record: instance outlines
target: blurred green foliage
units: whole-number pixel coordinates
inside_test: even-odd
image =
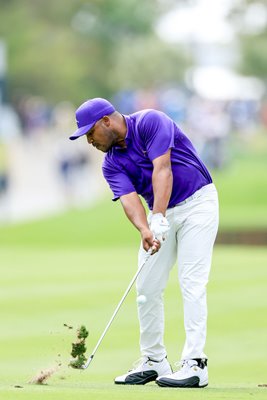
[[[237,34],[240,53],[239,62],[239,67],[242,73],[249,75],[256,76],[266,81],[267,49],[267,26],[266,22],[260,26],[257,20],[259,17],[259,13],[266,16],[267,14],[267,0],[240,0],[236,2],[233,2],[230,14],[230,20]],[[250,26],[253,20],[253,27]]]
[[[12,0],[8,1],[0,0],[0,37],[6,41],[8,52],[8,85],[11,98],[26,93],[43,96],[52,103],[66,99],[80,104],[82,98],[98,96],[109,97],[114,90],[136,88],[145,84],[150,85],[158,83],[159,75],[161,80],[179,81],[185,68],[191,61],[184,49],[161,42],[154,32],[154,24],[162,13],[174,5],[174,1],[149,0],[142,2],[135,0],[92,0],[88,3],[81,0],[69,0],[65,2],[50,0]]]
[[[241,71],[245,74],[251,75],[255,75],[266,80],[267,76],[266,72],[267,60],[267,26],[265,31],[260,34],[255,35],[251,36],[247,35],[243,35],[241,39],[242,58]]]

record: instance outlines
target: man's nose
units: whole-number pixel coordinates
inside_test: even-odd
[[[90,144],[92,144],[93,140],[92,137],[87,137],[87,142]]]

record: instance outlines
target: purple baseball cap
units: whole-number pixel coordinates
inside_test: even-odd
[[[74,140],[86,134],[95,124],[99,120],[106,115],[112,114],[115,110],[114,106],[108,101],[102,98],[96,98],[85,101],[76,111],[76,120],[78,128],[69,138],[70,140]]]

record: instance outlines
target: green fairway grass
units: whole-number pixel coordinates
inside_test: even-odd
[[[134,361],[139,358],[138,339],[138,328],[134,289],[130,294],[98,350],[94,359],[86,371],[77,371],[68,367],[72,342],[75,338],[75,330],[81,324],[85,324],[90,332],[87,344],[89,356],[136,270],[136,249],[133,245],[96,248],[80,246],[65,248],[35,246],[1,245],[1,317],[0,398],[7,399],[93,399],[170,399],[174,398],[189,399],[247,399],[251,398],[266,399],[267,388],[259,388],[258,384],[267,383],[266,367],[267,351],[266,341],[267,333],[266,309],[267,305],[266,287],[267,277],[267,249],[219,246],[215,248],[213,267],[208,293],[209,311],[209,325],[206,351],[209,357],[209,370],[210,382],[207,388],[199,390],[180,390],[159,388],[153,383],[143,387],[121,387],[113,384],[113,378],[129,369]],[[166,331],[165,340],[171,365],[179,360],[184,339],[181,298],[176,277],[176,266],[172,271],[165,297],[166,319]],[[41,370],[56,366],[58,359],[63,365],[48,381],[46,385],[34,385],[27,383]],[[64,324],[72,325],[74,329],[68,329]]]
[[[213,178],[219,192],[220,210],[220,230],[245,229],[256,229],[267,230],[267,136],[266,131],[261,134],[249,135],[242,134],[237,138],[232,138],[232,142],[229,145],[229,151],[231,154],[229,165],[224,169],[217,171],[212,171]]]

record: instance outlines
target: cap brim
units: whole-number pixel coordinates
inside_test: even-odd
[[[70,140],[74,140],[86,134],[95,124],[95,121],[94,123],[84,126],[76,130],[69,138]]]

